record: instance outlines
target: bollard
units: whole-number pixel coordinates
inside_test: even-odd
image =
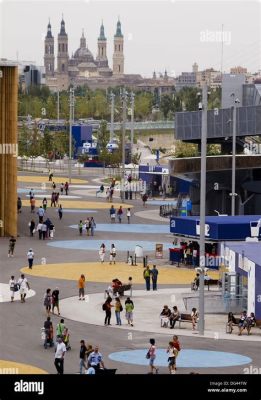
[[[145,259],[145,265],[147,268],[148,262],[148,256],[146,254]]]
[[[128,263],[129,259],[130,253],[131,252],[127,251],[127,258],[126,263]]]
[[[134,266],[137,266],[136,259],[136,253],[134,256]]]
[[[147,258],[143,257],[143,267],[146,268],[146,259]]]

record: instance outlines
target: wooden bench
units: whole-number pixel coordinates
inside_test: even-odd
[[[179,328],[181,327],[181,323],[188,322],[188,323],[192,323],[192,318],[190,314],[186,314],[182,313],[181,312],[180,317],[177,322],[179,323]]]
[[[207,280],[204,280],[204,285],[207,286],[208,286],[208,290],[209,292],[209,287],[212,286],[218,286],[220,288],[222,286],[222,282],[218,279],[211,279]]]

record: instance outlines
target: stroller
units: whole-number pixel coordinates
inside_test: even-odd
[[[48,345],[51,347],[55,346],[54,345],[53,338],[53,329],[51,329],[41,328],[41,337],[44,342],[44,348],[47,349]]]

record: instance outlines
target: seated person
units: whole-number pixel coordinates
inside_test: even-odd
[[[161,321],[161,326],[166,327],[167,327],[169,320],[169,319],[171,315],[171,311],[167,305],[164,305],[162,312],[160,313]]]
[[[228,320],[227,324],[229,327],[229,333],[231,334],[233,330],[233,329],[232,325],[235,324],[237,324],[237,322],[232,312],[229,312],[228,315]]]
[[[113,279],[112,282],[113,295],[114,294],[120,293],[119,292],[119,290],[122,286],[122,282],[116,278],[117,279]]]
[[[247,321],[247,312],[245,311],[244,310],[241,314],[238,326],[239,327],[239,331],[238,335],[241,336],[243,331],[247,326],[248,322]]]
[[[199,273],[197,273],[195,278],[194,279],[192,286],[192,290],[193,290],[197,291],[199,287],[200,282]]]
[[[178,310],[177,306],[175,306],[174,305],[173,310],[171,314],[169,320],[170,318],[170,329],[174,329],[176,321],[178,321],[180,317],[180,312]]]
[[[212,279],[211,278],[207,273],[208,272],[205,272],[204,277],[204,281],[208,281]]]
[[[251,328],[255,326],[256,325],[256,321],[255,314],[252,312],[251,312],[249,317],[247,317],[247,324],[246,328],[247,328],[248,335],[250,335]]]

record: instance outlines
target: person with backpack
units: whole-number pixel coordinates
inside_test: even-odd
[[[11,279],[9,281],[9,285],[11,296],[11,302],[14,302],[14,294],[18,289],[17,282],[16,284],[15,277],[13,276],[11,276]]]
[[[44,296],[44,306],[46,310],[47,317],[50,317],[50,313],[51,309],[52,301],[51,289],[49,287],[46,291],[46,292]]]
[[[111,316],[111,308],[114,306],[110,303],[112,302],[112,298],[110,297],[108,297],[102,307],[103,311],[105,311],[105,316],[104,325],[112,325],[110,324]]]
[[[116,321],[116,325],[122,325],[121,320],[120,314],[123,310],[123,308],[119,297],[116,297],[115,302],[115,311]]]

